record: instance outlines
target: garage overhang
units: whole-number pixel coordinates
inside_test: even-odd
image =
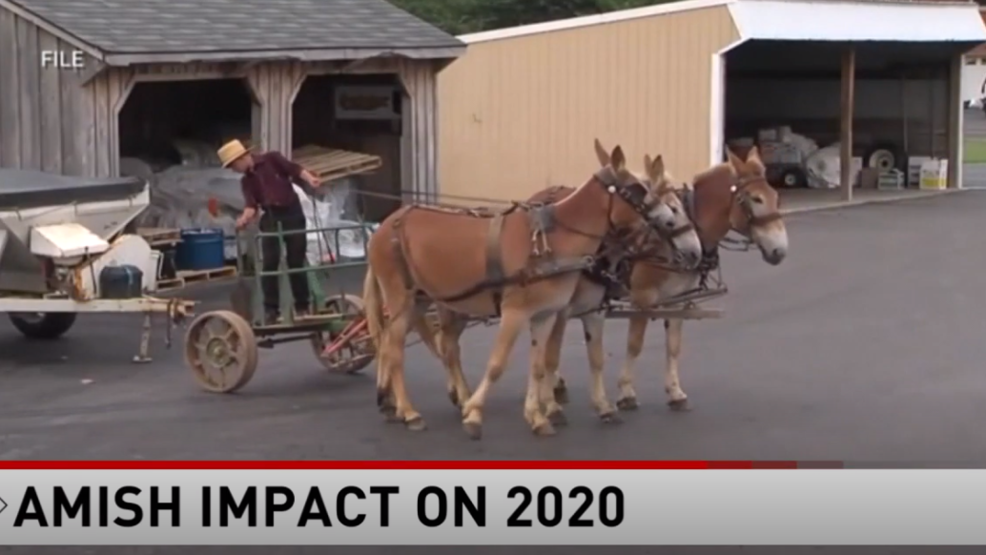
[[[973,3],[927,2],[895,2],[873,1],[864,2],[775,0],[734,0],[727,3],[741,40],[768,40],[858,42],[947,42],[969,47],[986,41],[986,26],[980,16],[978,5]]]

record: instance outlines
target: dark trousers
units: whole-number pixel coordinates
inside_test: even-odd
[[[303,268],[306,264],[307,239],[305,233],[295,233],[281,237],[263,237],[261,243],[263,264],[261,269],[265,272],[274,272],[279,270],[281,253],[280,245],[282,240],[285,246],[285,256],[288,269]],[[287,207],[266,207],[260,221],[260,229],[264,232],[277,232],[279,223],[281,231],[306,230],[306,220],[300,204]],[[310,300],[307,275],[303,272],[288,274],[296,309],[308,309]],[[262,283],[265,310],[270,311],[279,311],[279,275],[263,276]]]

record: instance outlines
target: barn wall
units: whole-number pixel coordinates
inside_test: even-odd
[[[440,121],[440,186],[443,194],[519,200],[546,186],[558,184],[580,185],[598,166],[591,147],[597,136],[607,148],[622,144],[633,167],[640,168],[644,154],[662,154],[671,173],[687,177],[706,169],[709,161],[712,55],[739,38],[727,8],[715,7],[611,23],[469,44],[467,53],[439,75]]]
[[[43,170],[71,175],[96,176],[94,155],[96,137],[91,126],[94,110],[93,102],[82,85],[82,73],[70,69],[41,68],[40,57],[43,50],[58,50],[70,52],[76,48],[8,11],[0,8],[0,96],[3,100],[0,104],[0,166]]]

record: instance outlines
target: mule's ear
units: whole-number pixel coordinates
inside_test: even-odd
[[[726,150],[727,158],[728,162],[733,169],[738,172],[743,169],[744,163],[731,149],[727,148]]]
[[[626,159],[621,147],[617,145],[609,156],[609,165],[615,170],[620,171],[625,169]]]
[[[746,162],[751,162],[755,160],[762,162],[759,152],[758,147],[754,145],[750,149],[747,154],[746,158]]]
[[[611,158],[597,138],[594,143],[594,146],[596,154],[601,166],[604,167],[611,164]]]
[[[665,167],[662,155],[658,155],[647,167],[652,182],[656,183],[664,181]]]

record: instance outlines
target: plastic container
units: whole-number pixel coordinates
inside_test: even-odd
[[[175,255],[175,266],[177,270],[210,270],[223,267],[225,262],[224,249],[225,242],[223,229],[203,229],[186,229],[181,232],[182,241],[177,245]]]
[[[131,265],[122,265],[120,266],[110,266],[103,268],[99,275],[99,291],[101,299],[130,299],[142,296],[143,273],[138,267]]]

